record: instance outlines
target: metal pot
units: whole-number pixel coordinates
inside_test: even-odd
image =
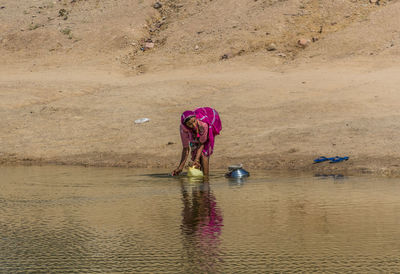
[[[242,164],[238,165],[229,166],[229,172],[225,174],[226,177],[231,178],[238,178],[249,177],[250,175],[250,173],[246,171],[246,170],[242,168]]]

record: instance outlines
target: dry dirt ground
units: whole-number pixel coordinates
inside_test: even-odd
[[[219,110],[223,125],[222,135],[217,137],[215,153],[211,159],[212,168],[226,168],[228,164],[242,163],[250,169],[289,170],[334,173],[374,173],[388,175],[400,175],[400,111],[398,107],[400,98],[400,1],[336,0],[263,0],[206,0],[164,0],[154,9],[155,1],[141,0],[70,0],[66,1],[24,0],[0,0],[0,164],[71,164],[101,166],[158,167],[173,169],[179,161],[181,147],[178,129],[180,112],[200,106],[211,106]],[[313,164],[313,159],[322,156],[350,156],[350,161],[335,164]],[[134,125],[134,119],[149,117],[151,122]]]

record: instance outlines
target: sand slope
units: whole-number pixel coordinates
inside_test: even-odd
[[[212,162],[213,168],[224,168],[229,164],[241,162],[251,168],[310,170],[317,172],[372,172],[395,175],[400,164],[398,111],[400,66],[397,61],[400,42],[399,1],[381,1],[379,6],[360,1],[244,1],[163,1],[161,9],[154,9],[151,1],[34,1],[9,2],[2,0],[0,4],[1,27],[0,48],[3,59],[0,68],[0,163],[56,163],[94,165],[155,167],[173,168],[178,162],[181,148],[178,130],[180,112],[199,106],[213,106],[220,112],[223,122],[223,134],[218,137]],[[351,160],[345,163],[312,165],[312,159],[321,156],[349,155]],[[134,125],[133,120],[146,116],[152,120],[144,125]],[[298,38],[313,39],[305,49],[297,45]],[[141,49],[150,38],[155,47]],[[59,16],[61,8],[67,10],[67,18]],[[269,43],[276,44],[276,50],[267,51]],[[224,53],[228,60],[220,60]]]

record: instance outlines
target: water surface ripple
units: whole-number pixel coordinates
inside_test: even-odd
[[[0,194],[0,273],[53,272],[72,272],[101,273],[114,272],[137,273],[229,273],[316,272],[333,273],[398,272],[400,268],[400,181],[396,179],[365,177],[319,176],[278,176],[255,172],[246,181],[230,181],[217,172],[208,182],[168,177],[164,171],[67,167],[0,167],[0,182],[2,187]]]

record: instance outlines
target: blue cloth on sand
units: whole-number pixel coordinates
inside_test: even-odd
[[[344,161],[346,161],[350,158],[348,156],[342,157],[337,156],[335,157],[329,157],[321,156],[321,157],[314,159],[314,163],[320,163],[326,161],[330,161],[330,163],[336,163]]]

